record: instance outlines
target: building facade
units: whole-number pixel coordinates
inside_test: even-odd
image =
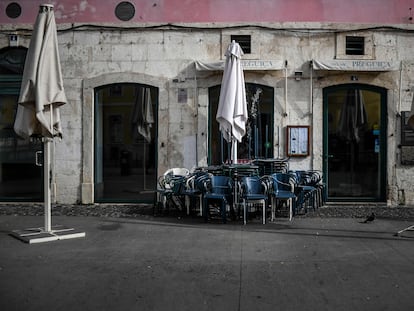
[[[288,158],[291,170],[319,170],[324,174],[329,202],[381,202],[389,206],[414,205],[414,133],[406,124],[411,108],[414,92],[414,34],[413,17],[414,1],[356,1],[226,1],[222,0],[200,1],[159,0],[149,1],[60,1],[53,1],[57,25],[60,57],[68,103],[62,107],[63,140],[55,142],[52,162],[54,201],[60,203],[153,202],[158,177],[169,168],[215,165],[227,161],[227,144],[221,139],[215,119],[226,49],[233,39],[242,45],[249,115],[248,134],[239,149],[241,158]],[[42,200],[41,171],[35,164],[36,151],[41,151],[41,144],[19,138],[12,131],[26,49],[29,45],[32,29],[41,1],[16,0],[0,2],[0,162],[0,201]]]

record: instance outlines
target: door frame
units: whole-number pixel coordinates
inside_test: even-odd
[[[98,112],[100,103],[97,98],[97,95],[100,90],[108,89],[115,85],[136,86],[147,87],[156,89],[157,96],[154,97],[155,105],[154,113],[155,121],[154,127],[155,133],[154,138],[155,150],[154,158],[158,160],[158,133],[159,125],[158,121],[159,99],[159,89],[158,87],[137,82],[121,82],[123,83],[114,82],[114,83],[102,85],[94,89],[94,118],[93,122],[94,126],[94,197],[96,203],[155,203],[155,187],[154,190],[154,200],[149,200],[140,198],[134,199],[115,197],[98,198],[97,194],[100,185],[96,182],[99,180],[98,175],[103,173],[102,160],[98,157],[98,153],[102,151],[98,149],[98,141],[97,136],[99,132],[102,135],[98,127],[103,125],[98,123]],[[154,160],[155,177],[154,181],[156,186],[157,180],[158,161]],[[103,175],[102,180],[103,182]]]
[[[94,131],[95,89],[105,85],[117,83],[136,83],[149,85],[158,88],[158,120],[167,119],[169,114],[168,105],[169,94],[168,89],[168,80],[165,78],[157,77],[140,73],[120,72],[118,73],[108,73],[95,77],[84,79],[82,85],[82,142],[82,161],[81,200],[82,204],[91,204],[95,203],[94,192],[94,158],[95,154]],[[168,127],[166,126],[161,128],[157,127],[157,157],[156,161],[157,167],[157,176],[159,171],[165,171],[168,166],[168,148],[163,148],[163,142],[168,140]]]
[[[387,170],[387,89],[380,87],[366,84],[352,83],[347,84],[342,84],[330,86],[323,88],[323,166],[323,177],[325,186],[325,196],[328,202],[349,202],[353,201],[368,202],[386,202]],[[328,95],[333,92],[340,90],[349,89],[349,88],[369,91],[379,93],[381,99],[380,106],[381,112],[380,116],[381,128],[379,139],[380,143],[379,166],[380,166],[379,171],[380,181],[379,197],[339,197],[337,198],[328,196],[329,177],[328,172],[328,137],[329,133],[328,128]]]
[[[275,151],[271,146],[274,146],[275,136],[275,114],[274,97],[275,91],[274,87],[265,84],[253,82],[245,82],[246,87],[253,86],[259,88],[266,89],[267,92],[271,93],[272,104],[269,106],[271,110],[269,114],[271,119],[267,129],[268,133],[268,136],[262,137],[263,135],[259,138],[264,142],[265,150],[263,153],[266,155],[266,148],[269,148],[268,158],[273,158]],[[212,158],[213,146],[212,148],[213,141],[212,137],[213,129],[213,123],[216,122],[216,113],[217,109],[212,112],[212,104],[213,100],[212,95],[216,91],[218,95],[220,92],[221,84],[215,85],[208,88],[208,132],[208,139],[207,143],[208,147],[208,153],[207,161],[208,165],[216,165],[219,163],[213,163]],[[220,156],[224,161],[224,154],[226,154],[230,151],[224,152],[230,148],[227,142],[223,138],[221,142],[223,153],[222,155],[220,150]],[[217,107],[218,107],[219,96],[213,99],[217,101]],[[252,154],[251,159],[254,159],[253,152],[251,151]],[[258,158],[263,158],[263,156],[259,156]],[[248,103],[248,107],[249,105],[252,103]],[[252,151],[254,147],[252,146]],[[218,124],[215,125],[218,127]],[[220,138],[220,134],[218,131],[219,135]],[[249,99],[250,101],[253,99]],[[267,143],[268,146],[265,145]]]
[[[0,75],[0,95],[15,95],[19,96],[20,88],[21,86],[22,76],[18,75]],[[5,202],[13,202],[17,201],[22,202],[40,202],[44,200],[44,194],[43,173],[43,169],[40,169],[39,186],[40,184],[39,191],[40,191],[38,196],[16,197],[0,197],[1,200]],[[40,149],[41,150],[33,150],[33,157],[35,157],[36,151],[40,151],[43,152],[43,144],[40,144]],[[33,165],[36,165],[34,159],[33,161]],[[18,104],[16,101],[16,110]]]

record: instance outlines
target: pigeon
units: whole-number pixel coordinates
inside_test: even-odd
[[[367,223],[371,222],[375,220],[375,215],[374,213],[370,213],[372,214],[368,216],[367,217],[362,223]]]

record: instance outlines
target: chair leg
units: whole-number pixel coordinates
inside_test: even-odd
[[[222,201],[221,210],[222,221],[225,225],[226,221],[226,202],[224,201]]]
[[[276,199],[273,197],[271,197],[271,221],[273,222],[275,219],[275,207],[276,201],[275,203]]]
[[[204,199],[203,214],[202,216],[204,217],[204,221],[207,222],[208,220],[208,213],[209,215],[208,208],[208,200],[206,199]]]
[[[203,216],[203,206],[202,201],[203,203],[203,199],[202,195],[199,195],[198,199],[199,207],[199,212],[200,216]]]
[[[192,201],[189,196],[185,196],[185,204],[187,212],[187,216],[191,215],[190,214],[190,210],[191,202]]]
[[[262,210],[263,210],[263,214],[262,218],[263,216],[262,220],[263,218],[262,223],[265,224],[266,222],[266,203],[267,202],[263,201]]]
[[[291,198],[287,201],[289,202],[288,206],[289,204],[289,220],[292,221],[293,215],[293,201],[292,203],[293,199]]]
[[[243,217],[244,221],[244,225],[246,225],[247,221],[247,212],[246,207],[247,209],[246,204],[246,200],[243,200],[243,213],[244,213]]]

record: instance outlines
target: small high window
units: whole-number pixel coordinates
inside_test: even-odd
[[[236,41],[240,46],[245,54],[250,54],[251,52],[251,36],[249,35],[231,35],[231,41]]]
[[[21,14],[22,10],[21,6],[17,3],[15,2],[11,2],[13,3],[8,4],[6,8],[6,15],[10,18],[14,19],[19,17]]]
[[[131,2],[127,1],[123,1],[118,4],[115,9],[115,14],[117,18],[123,21],[128,21],[132,19],[134,17],[135,13],[135,8],[133,4]]]
[[[346,36],[346,55],[364,55],[365,49],[365,38],[360,36]]]

